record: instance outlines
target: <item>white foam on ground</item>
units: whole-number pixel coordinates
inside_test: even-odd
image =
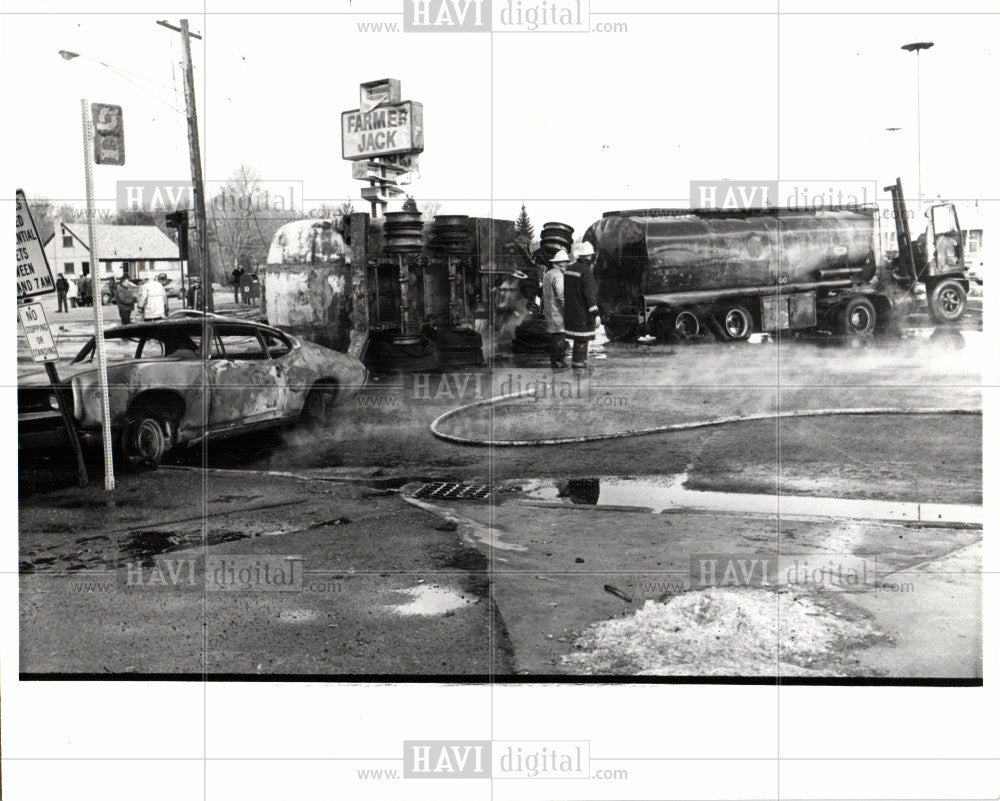
[[[414,587],[397,591],[401,594],[410,596],[412,600],[407,603],[385,607],[390,611],[401,616],[434,616],[443,614],[477,602],[477,598],[465,596],[449,588],[445,588],[435,585],[419,585]]]
[[[575,641],[576,652],[562,657],[563,665],[572,671],[588,674],[667,675],[845,675],[844,660],[850,649],[888,640],[866,620],[849,620],[805,595],[761,589],[713,589],[683,593],[664,603],[648,601],[630,617],[594,624]]]

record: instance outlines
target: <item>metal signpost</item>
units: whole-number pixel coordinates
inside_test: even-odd
[[[16,236],[18,315],[34,363],[43,363],[77,461],[79,486],[86,487],[89,482],[78,435],[75,425],[70,404],[65,395],[54,363],[58,358],[58,352],[41,303],[30,301],[35,297],[56,292],[51,272],[24,194],[21,190],[16,190]]]
[[[82,99],[81,104],[88,226],[91,256],[94,307],[95,347],[97,356],[101,399],[105,478],[108,505],[113,505],[111,493],[115,488],[106,353],[103,338],[103,317],[101,265],[95,227],[93,163],[100,164],[124,165],[124,143],[122,110],[120,106],[96,103],[91,107],[86,99]]]

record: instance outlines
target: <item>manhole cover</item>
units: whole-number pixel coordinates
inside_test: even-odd
[[[413,494],[414,498],[448,500],[486,500],[489,496],[491,491],[489,486],[478,484],[434,482],[424,484]]]

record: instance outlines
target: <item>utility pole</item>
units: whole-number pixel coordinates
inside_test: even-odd
[[[193,190],[195,222],[202,289],[204,293],[206,311],[214,311],[214,297],[209,266],[205,195],[196,110],[194,78],[190,44],[190,38],[202,39],[202,35],[190,33],[188,19],[181,19],[179,28],[163,20],[156,23],[181,34],[183,59],[184,89]]]

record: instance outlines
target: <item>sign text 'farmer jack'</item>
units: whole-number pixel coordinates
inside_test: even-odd
[[[417,153],[423,151],[423,117],[421,104],[414,101],[404,101],[396,104],[379,106],[370,111],[353,110],[342,113],[343,159],[368,159],[376,156],[400,153]]]

